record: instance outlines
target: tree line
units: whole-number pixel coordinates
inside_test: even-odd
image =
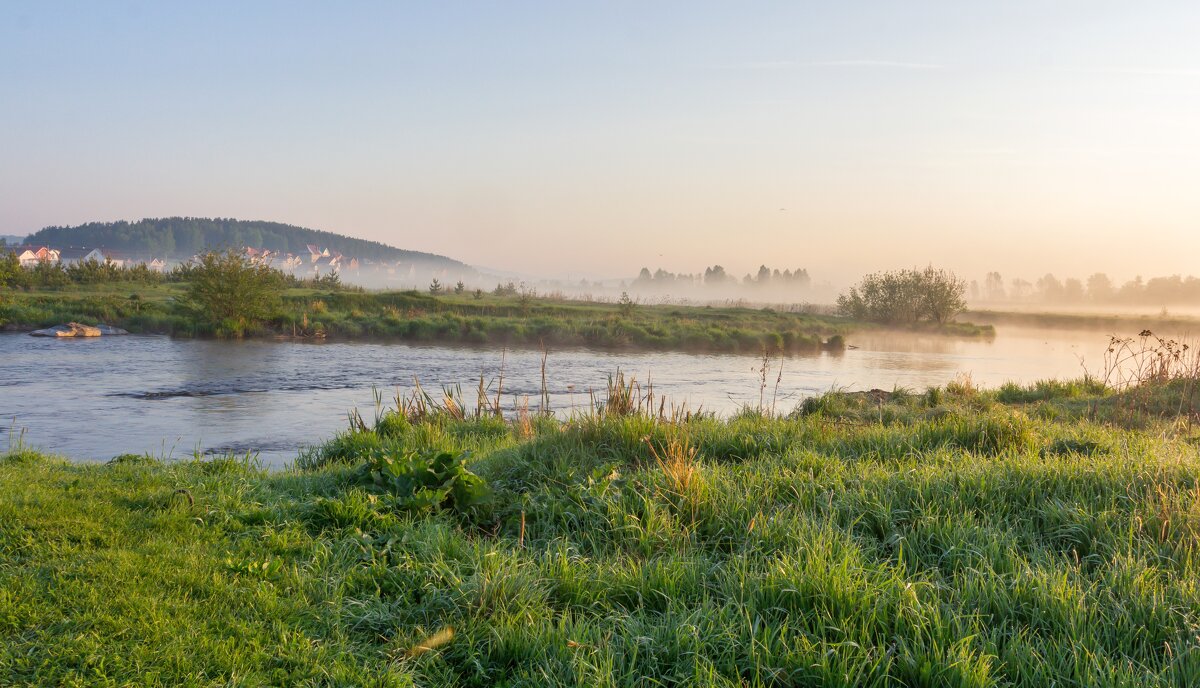
[[[1060,279],[1049,273],[1033,281],[1017,278],[1007,280],[998,272],[988,272],[982,284],[974,280],[969,287],[969,298],[973,301],[1036,301],[1059,304],[1083,304],[1140,305],[1159,306],[1173,304],[1200,304],[1200,278],[1192,276],[1185,277],[1177,275],[1144,279],[1141,275],[1122,284],[1117,283],[1104,273],[1094,273],[1085,279],[1073,278]]]
[[[748,273],[740,280],[735,276],[728,273],[722,265],[714,265],[706,268],[703,273],[673,273],[660,268],[652,272],[644,266],[630,285],[635,288],[649,288],[658,289],[675,287],[710,286],[734,286],[738,285],[759,287],[784,286],[806,288],[811,285],[811,277],[806,269],[786,270],[772,269],[762,265],[754,275]]]

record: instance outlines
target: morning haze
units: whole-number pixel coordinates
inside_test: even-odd
[[[853,688],[1107,688],[1200,686],[1200,177],[1200,3],[1179,1],[525,2],[10,0],[0,3],[0,665],[0,686],[221,686]]]
[[[645,266],[681,272],[721,263],[740,275],[770,261],[807,266],[825,279],[846,284],[868,271],[933,262],[975,276],[993,269],[1008,274],[1187,274],[1199,245],[1200,196],[1191,188],[1200,166],[1200,52],[1194,40],[1200,9],[1188,2],[1154,4],[1017,2],[992,7],[926,2],[855,8],[816,3],[764,3],[747,12],[718,3],[594,6],[513,3],[445,8],[375,5],[344,11],[314,3],[192,6],[8,3],[0,23],[1,75],[11,97],[0,114],[5,163],[0,169],[0,232],[21,235],[49,225],[176,215],[272,220],[325,229],[537,276],[625,277]]]

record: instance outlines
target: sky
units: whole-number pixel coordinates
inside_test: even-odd
[[[0,234],[24,234],[44,226],[177,215],[273,220],[364,237],[497,269],[554,277],[632,276],[641,266],[693,273],[717,263],[740,275],[759,266],[807,268],[816,280],[841,281],[875,270],[936,264],[975,278],[992,269],[1009,276],[1110,274],[1118,278],[1200,272],[1200,3],[1075,1],[937,2],[346,2],[82,2],[0,1]]]

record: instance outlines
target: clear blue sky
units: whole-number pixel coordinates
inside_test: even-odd
[[[643,265],[689,272],[719,262],[740,273],[760,264],[806,267],[819,278],[933,261],[975,275],[994,268],[1011,275],[1200,272],[1200,2],[973,2],[585,3],[8,2],[0,12],[0,233],[24,233],[46,225],[167,215],[222,216],[285,221],[442,253],[478,264],[546,274],[630,274]]]

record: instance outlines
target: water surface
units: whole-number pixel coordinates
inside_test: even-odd
[[[382,343],[175,340],[157,335],[59,340],[4,333],[0,338],[0,418],[9,430],[0,450],[17,435],[33,447],[79,459],[103,460],[127,451],[175,458],[196,452],[255,451],[270,465],[284,465],[305,445],[317,443],[345,426],[347,412],[357,406],[368,419],[373,415],[375,389],[388,397],[411,388],[415,377],[430,391],[458,383],[472,405],[480,375],[493,385],[504,363],[504,406],[510,409],[526,395],[536,408],[540,392],[541,352]],[[1084,365],[1097,370],[1108,339],[1096,332],[1039,330],[1005,326],[993,340],[948,338],[934,335],[871,333],[849,337],[856,350],[782,358],[782,378],[775,390],[781,360],[772,360],[764,402],[786,412],[806,397],[832,389],[906,388],[920,390],[968,373],[977,385],[1081,375]],[[760,402],[761,360],[753,356],[607,352],[565,350],[549,352],[547,370],[552,409],[563,413],[587,404],[589,389],[604,390],[606,376],[619,368],[678,403],[723,413]]]

